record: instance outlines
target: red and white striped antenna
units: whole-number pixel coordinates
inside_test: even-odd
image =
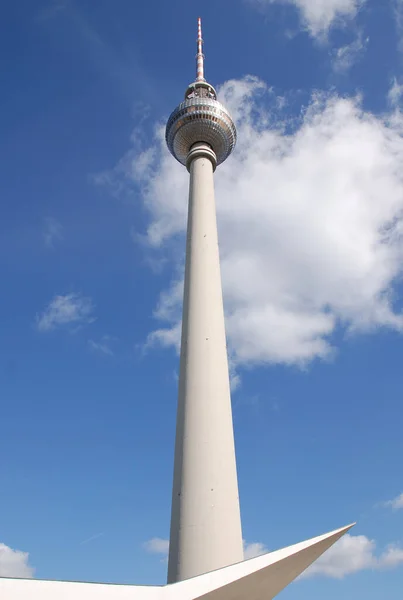
[[[204,62],[203,45],[202,32],[201,23],[201,19],[199,16],[198,21],[198,28],[197,51],[197,74],[196,81],[205,82],[204,73]]]

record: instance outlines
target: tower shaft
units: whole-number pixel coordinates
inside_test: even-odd
[[[243,551],[230,392],[220,268],[214,190],[212,152],[206,144],[196,144],[189,153],[188,164],[190,180],[186,259],[178,404],[168,577],[169,584],[244,560]]]

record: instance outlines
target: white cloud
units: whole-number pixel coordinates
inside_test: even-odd
[[[34,568],[29,565],[29,553],[12,549],[3,543],[0,543],[0,577],[23,578],[32,578],[34,575]]]
[[[395,108],[398,108],[402,99],[403,95],[403,84],[399,83],[396,78],[394,78],[390,89],[388,95],[388,100],[391,106]]]
[[[241,378],[239,374],[236,369],[236,364],[234,360],[229,355],[229,370],[230,384],[230,388],[233,393],[238,390],[241,384]]]
[[[246,560],[265,554],[269,552],[268,548],[262,543],[258,542],[248,543],[244,540],[243,544],[244,546],[244,560]]]
[[[399,38],[398,47],[400,51],[403,50],[403,36],[402,38],[403,30],[403,0],[391,0],[393,7],[396,26],[397,31]]]
[[[143,544],[144,549],[149,553],[153,554],[157,554],[165,556],[168,555],[169,547],[169,540],[161,538],[156,537],[151,539],[147,541]]]
[[[339,326],[351,333],[368,333],[380,327],[403,331],[403,314],[395,308],[396,284],[403,276],[403,156],[402,121],[399,112],[389,116],[375,116],[361,109],[359,100],[316,94],[298,119],[287,117],[273,93],[257,78],[247,77],[240,81],[229,81],[222,87],[221,96],[237,120],[238,146],[232,157],[216,170],[216,188],[223,284],[226,308],[227,335],[233,364],[283,363],[304,365],[317,358],[326,359],[333,355],[332,335]],[[166,149],[162,127],[157,127],[152,160],[143,175],[127,167],[125,185],[139,187],[151,221],[144,237],[152,250],[163,247],[165,256],[186,227],[188,174],[184,168],[175,162]],[[164,324],[150,335],[149,342],[178,346],[180,333],[181,281],[177,274],[183,270],[184,239],[180,237],[181,252],[172,252],[175,274],[172,285],[162,293],[155,315]],[[122,168],[116,175],[122,187]],[[125,163],[136,160],[132,151]]]
[[[42,314],[37,315],[36,322],[37,329],[42,332],[46,332],[55,329],[56,327],[70,325],[80,326],[84,324],[92,322],[93,305],[91,299],[84,297],[79,294],[70,293],[66,295],[56,295],[51,301]]]
[[[403,509],[403,493],[393,499],[384,503],[384,507],[389,507],[395,510],[402,509]]]
[[[145,346],[146,348],[151,347],[157,345],[167,348],[172,346],[178,349],[180,344],[181,330],[181,324],[177,322],[172,328],[166,329],[158,329],[150,333]]]
[[[383,569],[394,568],[403,564],[403,548],[397,545],[390,545],[378,560],[377,568]]]
[[[58,220],[51,217],[45,219],[44,225],[43,236],[45,244],[48,248],[53,248],[55,243],[56,242],[62,240],[63,238],[62,232],[63,230],[62,226]]]
[[[376,546],[375,542],[362,535],[358,536],[353,536],[347,533],[332,547],[315,562],[302,576],[303,578],[319,575],[340,579],[350,574],[367,569],[378,570],[393,568],[403,564],[403,549],[397,546],[393,545],[388,546],[380,555],[376,556]]]
[[[361,59],[367,48],[369,42],[369,38],[363,38],[362,32],[360,32],[352,43],[336,49],[333,54],[333,69],[338,73],[345,73],[355,64]]]
[[[295,6],[300,13],[303,22],[313,36],[324,36],[332,26],[343,23],[354,18],[361,7],[365,4],[366,0],[251,0],[260,5],[274,3],[291,4]]]

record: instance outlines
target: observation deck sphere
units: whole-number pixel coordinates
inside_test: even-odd
[[[236,143],[236,130],[234,122],[226,108],[213,97],[193,97],[186,99],[173,111],[168,120],[166,130],[166,142],[171,153],[181,164],[186,165],[186,160],[191,147],[196,143],[204,142],[212,147],[217,159],[217,165],[225,161],[232,151]]]

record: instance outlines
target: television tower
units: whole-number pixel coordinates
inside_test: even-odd
[[[228,112],[217,100],[215,89],[204,79],[204,59],[202,49],[201,23],[199,18],[197,65],[197,79],[186,90],[185,99],[172,113],[167,123],[166,138],[169,149],[176,159],[187,167],[190,174],[190,184],[178,407],[168,573],[168,586],[136,586],[9,578],[0,576],[0,600],[49,600],[60,597],[66,600],[129,600],[240,600],[271,600],[338,540],[351,529],[351,525],[282,549],[244,561],[233,432],[215,207],[213,174],[217,166],[229,156],[236,142],[236,128]]]
[[[168,583],[184,580],[244,560],[233,429],[217,230],[213,174],[217,166],[227,159],[236,144],[236,128],[228,111],[217,99],[216,90],[205,80],[201,19],[198,18],[197,73],[196,80],[186,90],[184,100],[169,117],[166,129],[166,139],[169,150],[178,161],[187,167],[190,177],[180,368],[168,574]]]

